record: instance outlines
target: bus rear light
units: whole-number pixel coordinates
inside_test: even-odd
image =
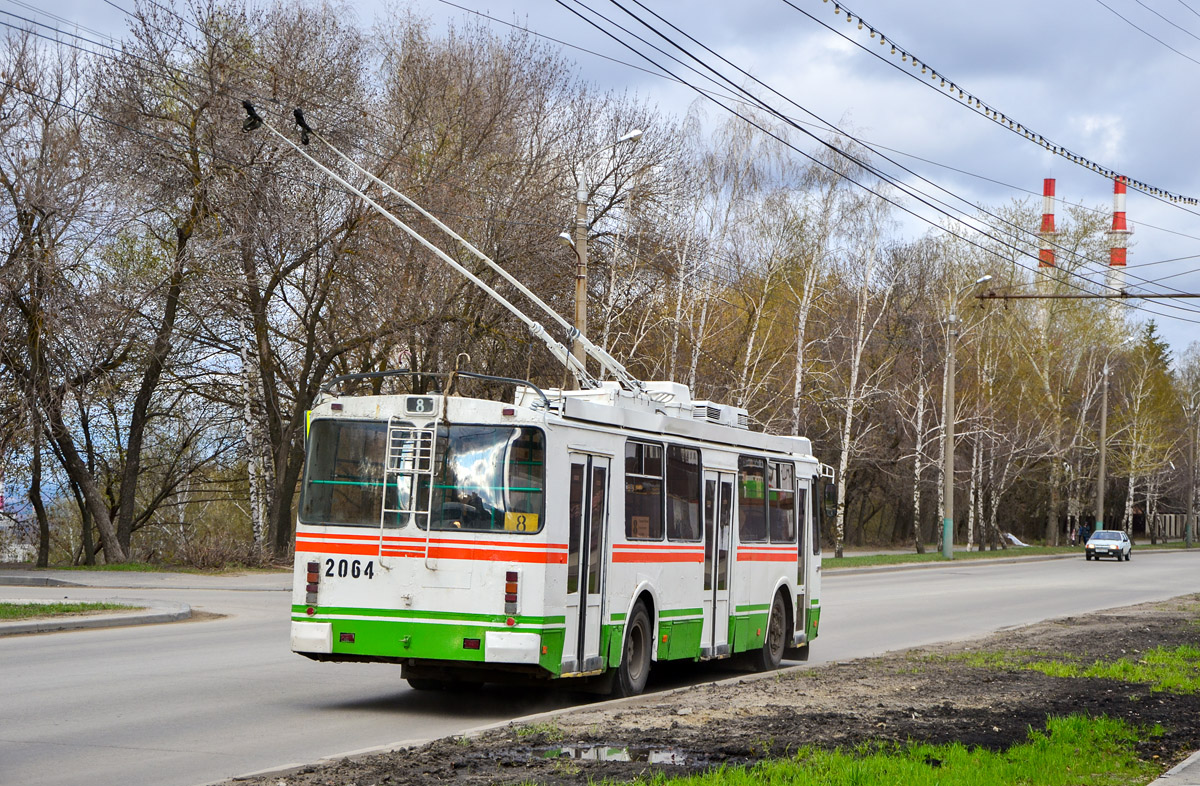
[[[309,606],[306,610],[306,614],[311,617],[315,615],[316,611],[315,607]]]
[[[307,563],[306,590],[306,596],[305,601],[310,607],[308,611],[310,616],[316,612],[310,606],[314,606],[318,603],[317,595],[320,573],[320,561],[310,561]]]
[[[515,627],[516,623],[516,619],[512,617],[508,617],[505,622],[506,626],[511,627]]]
[[[479,638],[464,638],[463,643],[463,648],[470,650],[479,650],[481,643]]]
[[[520,572],[517,570],[509,570],[505,572],[504,599],[504,611],[506,615],[516,615],[518,611],[519,581]]]
[[[511,416],[515,415],[515,408],[502,408],[502,416]]]

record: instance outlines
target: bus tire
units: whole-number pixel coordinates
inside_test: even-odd
[[[617,669],[613,694],[619,697],[635,696],[642,693],[647,682],[651,666],[653,635],[649,616],[644,604],[639,601],[635,606],[626,626],[621,662]]]
[[[762,647],[750,653],[750,664],[754,671],[769,671],[778,668],[781,662],[787,641],[787,618],[786,607],[781,595],[777,593],[774,598],[768,620]]]

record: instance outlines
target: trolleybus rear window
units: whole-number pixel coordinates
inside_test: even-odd
[[[454,425],[439,427],[432,487],[431,521],[433,530],[502,531],[528,533],[540,532],[543,521],[545,462],[544,438],[541,431],[534,428]]]
[[[381,500],[384,488],[384,466],[386,449],[387,423],[381,422],[321,419],[312,422],[309,434],[305,478],[302,488],[299,518],[306,523],[379,527],[381,522]],[[389,488],[389,508],[395,508],[395,486]],[[398,526],[398,518],[393,513],[384,525]]]
[[[458,425],[438,427],[433,467],[425,464],[422,471],[389,472],[385,478],[385,460],[389,446],[386,423],[327,419],[314,421],[310,430],[305,477],[301,492],[300,521],[310,524],[380,527],[385,486],[387,515],[381,519],[384,526],[402,527],[414,518],[423,530],[431,520],[433,529],[533,533],[540,531],[543,520],[545,465],[544,437],[540,429]],[[392,451],[404,455],[404,441],[418,439],[417,432],[410,427],[394,430]]]

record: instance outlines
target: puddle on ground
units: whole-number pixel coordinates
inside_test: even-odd
[[[642,762],[654,764],[682,765],[696,762],[696,758],[679,749],[639,747],[616,747],[597,745],[595,746],[563,746],[547,749],[541,753],[542,758],[550,759],[565,758],[574,760],[628,762]]]

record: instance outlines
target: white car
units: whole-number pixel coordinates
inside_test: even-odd
[[[1086,560],[1098,559],[1105,556],[1113,556],[1119,561],[1123,559],[1128,562],[1131,557],[1132,543],[1123,531],[1099,530],[1090,536],[1085,547],[1085,556]]]

